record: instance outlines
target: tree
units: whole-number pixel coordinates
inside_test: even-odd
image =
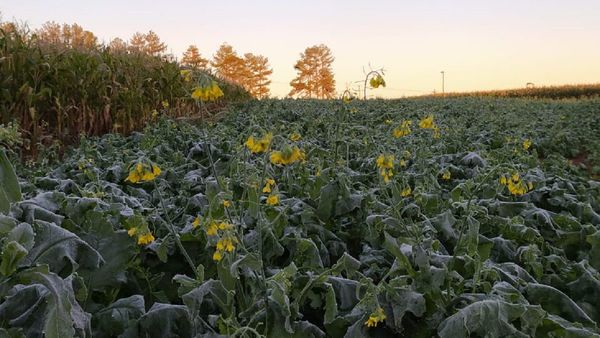
[[[143,33],[137,32],[135,33],[134,33],[129,42],[129,47],[132,52],[143,53],[145,53],[146,49],[146,41],[145,36]]]
[[[244,82],[243,85],[248,92],[254,97],[259,98],[265,98],[269,96],[269,86],[271,82],[268,78],[273,72],[268,63],[268,58],[261,55],[255,55],[251,53],[246,53],[244,56],[244,62],[245,64],[247,77]]]
[[[322,44],[310,47],[305,49],[304,53],[301,53],[300,59],[296,63],[294,67],[298,73],[298,76],[290,82],[292,89],[289,94],[289,96],[297,95],[304,98],[332,98],[335,94],[335,81],[332,68],[332,64],[334,58],[329,48]]]
[[[126,53],[128,49],[128,46],[126,42],[120,38],[117,37],[110,41],[109,46],[110,52],[117,54],[119,54]]]
[[[161,40],[157,34],[151,30],[145,35],[146,47],[146,53],[155,56],[159,56],[165,52],[167,48],[167,45],[163,42]]]
[[[218,76],[224,79],[237,84],[242,85],[244,84],[244,80],[248,77],[247,67],[245,65],[244,59],[240,58],[230,45],[223,43],[213,57],[211,64],[214,68]]]
[[[50,21],[43,24],[41,28],[37,30],[37,34],[38,40],[44,43],[52,44],[54,45],[58,45],[63,43],[61,25],[53,21]]]
[[[201,69],[203,70],[207,68],[209,60],[203,58],[199,52],[198,48],[194,45],[190,45],[183,55],[181,62],[182,65],[195,69]]]
[[[38,39],[42,44],[48,45],[82,49],[93,49],[97,47],[97,37],[92,32],[85,30],[77,24],[63,24],[62,26],[55,22],[51,21],[43,24],[41,28],[36,31]]]
[[[167,47],[165,43],[161,41],[158,35],[151,30],[145,34],[138,32],[134,33],[129,42],[129,48],[131,52],[139,53],[143,53],[155,56],[160,56],[166,51]]]

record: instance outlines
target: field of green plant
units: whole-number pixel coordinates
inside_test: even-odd
[[[0,231],[2,251],[0,266],[0,333],[6,337],[441,337],[600,337],[600,99],[557,101],[483,98],[425,99],[352,101],[262,100],[235,106],[219,123],[196,125],[163,120],[127,137],[114,134],[86,139],[53,167],[27,169],[15,162],[16,177],[6,156],[0,156]]]

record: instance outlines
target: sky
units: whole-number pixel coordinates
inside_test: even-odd
[[[190,44],[196,44],[204,57],[211,57],[223,42],[230,44],[240,55],[249,52],[267,56],[273,69],[271,94],[282,98],[290,92],[289,82],[296,76],[293,66],[305,48],[322,43],[330,48],[335,58],[333,65],[337,91],[341,92],[348,87],[355,88],[357,81],[364,80],[365,70],[384,68],[387,87],[369,91],[370,96],[391,98],[425,94],[442,91],[442,70],[445,75],[445,91],[469,91],[524,87],[529,81],[537,86],[600,82],[600,0],[511,0],[493,1],[475,0],[365,1],[343,0],[266,1],[201,1],[79,0],[27,1],[0,0],[0,13],[4,21],[16,19],[38,29],[46,20],[61,23],[77,23],[107,42],[116,37],[127,40],[136,32],[155,31],[168,45],[168,51],[179,57]]]

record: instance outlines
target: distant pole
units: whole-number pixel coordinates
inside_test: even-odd
[[[442,94],[446,93],[445,92],[445,71],[441,71],[442,79]]]

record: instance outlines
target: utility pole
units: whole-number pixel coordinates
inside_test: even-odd
[[[445,92],[445,71],[441,71],[442,79],[442,94],[446,93]]]

